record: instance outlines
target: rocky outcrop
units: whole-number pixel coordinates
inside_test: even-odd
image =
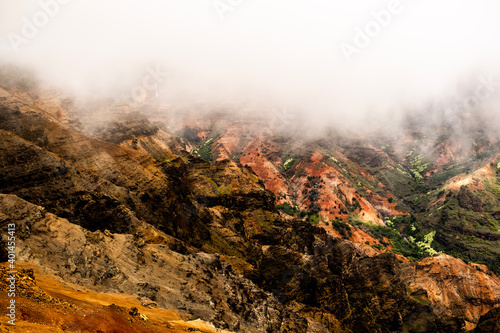
[[[186,321],[175,311],[144,307],[133,295],[123,294],[99,293],[62,280],[58,277],[40,272],[39,267],[35,265],[17,262],[16,285],[16,310],[15,327],[5,321],[0,322],[0,332],[13,332],[11,331],[49,333],[70,331],[108,333],[116,332],[125,333],[177,333],[184,332],[231,333],[231,331],[217,329],[212,324],[200,320]],[[6,278],[10,276],[6,265],[0,265],[0,289],[3,293],[8,287]],[[10,300],[5,298],[0,298],[2,308],[6,307]]]
[[[255,140],[245,148],[239,160],[241,164],[249,167],[256,173],[267,189],[271,191],[275,194],[277,203],[281,204],[288,201],[293,202],[295,197],[289,187],[289,183],[286,178],[282,175],[279,169],[283,167],[283,165],[277,149],[273,143],[267,140]]]
[[[465,264],[462,260],[443,254],[433,257],[426,258],[416,264],[405,264],[403,271],[404,280],[407,284],[411,296],[422,303],[437,305],[442,314],[462,317],[468,321],[468,328],[472,328],[479,320],[481,316],[485,314],[492,308],[500,305],[500,279],[489,271],[485,265],[473,264]]]
[[[271,293],[265,292],[253,283],[234,273],[228,264],[220,261],[217,254],[198,253],[183,255],[173,251],[161,240],[165,235],[158,231],[157,242],[129,235],[98,231],[92,232],[84,229],[45,211],[40,207],[26,202],[13,195],[0,195],[1,226],[8,222],[16,224],[18,242],[17,247],[19,260],[35,263],[44,268],[46,272],[56,274],[68,281],[99,291],[109,291],[133,294],[153,301],[162,308],[176,309],[188,319],[202,318],[215,324],[219,327],[248,332],[276,331],[280,327],[283,307]]]
[[[406,214],[395,208],[396,203],[389,203],[388,199],[374,193],[370,190],[359,185],[353,184],[352,174],[345,169],[336,158],[325,156],[316,150],[298,161],[293,156],[283,162],[281,157],[273,142],[265,141],[258,141],[246,147],[239,161],[244,165],[250,166],[264,183],[267,189],[271,190],[276,196],[276,201],[280,204],[287,202],[292,206],[297,206],[299,210],[318,213],[324,221],[329,221],[337,218],[347,221],[349,215],[355,215],[362,221],[379,224],[383,224],[382,217]],[[361,195],[362,190],[367,195]]]

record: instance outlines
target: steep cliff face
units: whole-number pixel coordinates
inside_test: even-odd
[[[260,138],[252,141],[244,150],[240,158],[240,162],[242,165],[249,166],[258,176],[262,181],[267,189],[271,191],[275,194],[277,203],[281,204],[294,199],[294,194],[289,187],[289,183],[286,178],[282,175],[281,169],[283,168],[283,164],[282,159],[278,150],[279,148],[274,142]]]
[[[283,149],[274,141],[262,139],[256,139],[244,150],[240,160],[241,164],[250,166],[264,183],[266,187],[274,193],[278,204],[287,203],[301,211],[319,214],[322,220],[327,221],[338,219],[348,221],[348,216],[354,216],[365,222],[383,224],[383,217],[388,216],[404,215],[405,213],[395,208],[397,203],[388,201],[391,196],[383,192],[384,197],[375,193],[363,184],[375,182],[381,190],[385,187],[371,176],[339,153],[337,158],[330,155],[326,155],[316,150],[307,150],[302,154],[284,154]]]
[[[500,213],[499,181],[498,154],[481,162],[480,166],[473,172],[456,176],[447,181],[439,191],[427,195],[429,202],[426,206],[422,225],[436,231],[434,243],[436,250],[445,252],[461,259],[487,265],[489,269],[498,274],[500,270]]]
[[[233,272],[229,265],[220,261],[218,255],[203,253],[185,255],[172,251],[178,241],[151,227],[145,226],[136,230],[137,234],[113,234],[106,230],[92,232],[47,212],[42,208],[26,202],[13,195],[0,195],[0,205],[4,219],[1,224],[8,222],[16,224],[17,234],[20,240],[17,245],[20,260],[36,263],[48,272],[55,272],[68,281],[99,291],[112,291],[133,294],[162,308],[179,310],[189,319],[203,318],[219,327],[229,327],[233,329],[251,332],[274,331],[280,324],[282,306],[272,295],[261,290],[254,284]]]
[[[90,230],[107,229],[114,231],[132,231],[139,220],[144,220],[176,235],[189,234],[196,241],[209,235],[205,227],[200,225],[196,228],[196,220],[187,224],[189,214],[179,200],[181,193],[171,191],[176,185],[176,174],[168,176],[161,171],[162,166],[156,163],[154,159],[133,149],[122,148],[113,144],[90,138],[63,125],[44,112],[28,106],[14,97],[2,99],[1,126],[1,149],[3,160],[1,175],[2,192],[13,193],[31,202],[38,204],[63,217]],[[180,217],[184,222],[180,224],[174,223],[169,217]]]

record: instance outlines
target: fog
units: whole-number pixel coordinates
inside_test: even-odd
[[[493,0],[388,1],[286,0],[149,0],[142,1],[50,0],[34,1],[0,0],[0,61],[34,68],[42,79],[78,96],[112,96],[126,100],[135,105],[155,99],[169,105],[216,105],[233,104],[274,105],[300,111],[312,126],[345,125],[359,129],[376,126],[395,126],[407,112],[424,117],[423,121],[446,117],[453,123],[474,112],[483,112],[493,117],[499,114],[498,101],[500,82],[500,2]]]

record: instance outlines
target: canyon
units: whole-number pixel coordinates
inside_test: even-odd
[[[57,92],[2,83],[0,93],[0,224],[4,249],[8,224],[16,224],[19,301],[21,305],[17,330],[22,331],[131,332],[463,332],[474,329],[480,333],[499,326],[500,286],[499,272],[500,212],[498,143],[482,137],[470,151],[450,136],[436,144],[415,140],[417,128],[396,146],[388,138],[381,141],[366,137],[326,133],[317,138],[271,126],[264,116],[236,119],[228,112],[216,111],[199,114],[161,112],[162,106],[142,108],[104,101],[85,109]],[[4,310],[7,304],[6,285],[2,277],[0,303]],[[103,109],[114,110],[105,119],[97,118]],[[0,330],[10,330],[3,321]],[[6,275],[5,263],[0,273]]]

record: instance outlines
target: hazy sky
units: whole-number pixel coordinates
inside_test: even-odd
[[[147,0],[140,1],[114,0],[44,0],[38,1],[0,0],[0,59],[35,66],[43,75],[59,85],[85,91],[109,92],[139,85],[150,67],[159,66],[169,72],[162,84],[168,89],[159,89],[164,98],[179,94],[207,102],[244,99],[258,101],[265,98],[287,105],[300,105],[308,110],[310,119],[355,119],[359,116],[390,114],[402,108],[419,105],[454,94],[457,87],[465,86],[473,90],[481,77],[500,82],[500,0],[403,0],[399,1],[273,0]]]

